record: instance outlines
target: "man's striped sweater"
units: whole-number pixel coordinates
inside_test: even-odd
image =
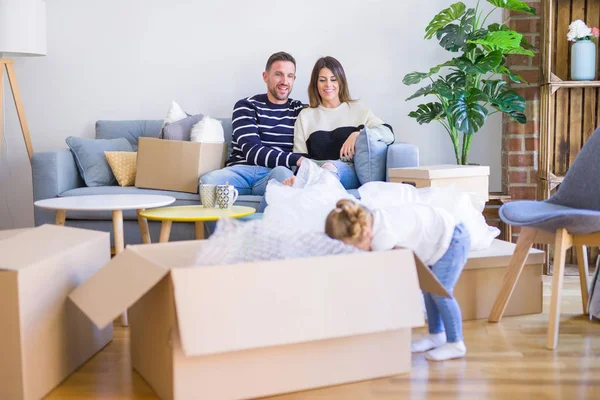
[[[227,166],[238,165],[254,165],[272,168],[277,166],[294,167],[301,155],[292,153],[294,138],[294,125],[297,117],[304,105],[299,101],[290,99],[284,104],[274,104],[269,101],[266,94],[260,94],[243,99],[237,102],[234,107],[232,119],[233,134],[232,139],[232,151],[231,156],[227,162]]]

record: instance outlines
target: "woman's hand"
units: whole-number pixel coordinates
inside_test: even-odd
[[[355,146],[356,140],[360,132],[361,131],[356,131],[352,133],[351,133],[347,139],[344,143],[340,151],[340,158],[345,158],[349,160],[352,159],[355,153]]]

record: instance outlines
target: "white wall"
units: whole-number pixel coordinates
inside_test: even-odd
[[[339,59],[345,67],[352,96],[362,100],[395,129],[398,139],[419,145],[422,165],[455,162],[449,138],[441,126],[435,124],[420,126],[406,115],[419,103],[403,101],[415,90],[402,84],[402,77],[413,70],[426,70],[449,57],[434,40],[423,40],[425,26],[436,13],[455,2],[451,0],[306,0],[298,2],[224,0],[207,2],[178,0],[105,0],[101,1],[53,0],[47,2],[48,53],[46,57],[14,60],[35,152],[67,147],[64,139],[70,135],[93,138],[95,121],[99,119],[159,119],[164,116],[172,100],[177,100],[187,112],[229,117],[234,101],[245,96],[266,91],[261,76],[267,58],[274,51],[285,50],[295,56],[298,64],[296,84],[291,97],[307,102],[306,88],[313,64],[319,56],[331,55]],[[31,171],[10,93],[6,87],[5,138],[0,155],[0,229],[33,225]],[[470,161],[491,166],[491,190],[500,190],[501,118],[495,114],[473,140]],[[490,19],[498,23],[502,13],[496,12]],[[465,4],[475,6],[476,0],[466,0]]]

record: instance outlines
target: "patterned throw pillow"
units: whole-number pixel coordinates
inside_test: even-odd
[[[104,153],[107,160],[117,181],[120,186],[134,186],[136,175],[136,168],[137,152],[111,151],[105,151]]]

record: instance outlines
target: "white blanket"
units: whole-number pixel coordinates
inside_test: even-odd
[[[347,192],[333,175],[309,160],[304,160],[300,169],[293,187],[285,186],[273,180],[268,183],[266,193],[267,207],[264,213],[266,223],[278,225],[282,230],[290,229],[311,232],[323,233],[326,218],[329,212],[335,208],[335,203],[342,198],[356,199]],[[453,215],[458,222],[463,222],[471,234],[471,250],[486,249],[500,232],[497,228],[487,225],[482,214],[484,203],[471,198],[468,194],[458,191],[454,186],[417,189],[410,185],[385,182],[371,182],[364,185],[358,190],[362,203],[370,209],[379,209],[411,203],[422,203],[441,208]],[[401,221],[388,221],[389,224],[402,223]]]

